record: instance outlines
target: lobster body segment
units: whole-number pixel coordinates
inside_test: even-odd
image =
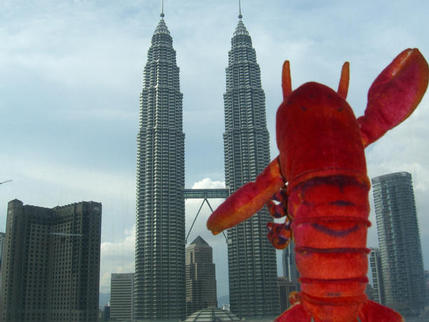
[[[365,115],[357,119],[346,100],[349,78],[349,63],[344,63],[338,93],[324,85],[312,82],[307,83],[292,91],[289,62],[284,62],[282,79],[283,99],[276,116],[276,130],[279,155],[253,182],[246,184],[229,197],[209,218],[207,226],[214,234],[227,229],[252,216],[266,203],[273,218],[287,216],[284,224],[268,223],[268,237],[276,248],[284,248],[292,235],[295,241],[296,264],[300,275],[301,293],[292,297],[294,305],[276,319],[281,322],[337,322],[404,321],[399,314],[388,308],[368,300],[365,294],[368,266],[366,242],[369,211],[368,195],[370,184],[367,173],[364,149],[409,116],[417,106],[423,96],[428,84],[429,70],[427,62],[417,49],[407,49],[401,53],[384,69],[371,86],[368,96],[368,103]],[[280,205],[273,202],[268,195],[275,193],[275,200],[280,196]]]

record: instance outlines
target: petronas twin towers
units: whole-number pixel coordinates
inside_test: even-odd
[[[161,13],[161,19],[154,33],[148,55],[140,101],[140,127],[137,139],[138,146],[137,165],[137,215],[134,300],[134,319],[150,321],[159,320],[176,320],[185,318],[185,218],[184,195],[184,139],[182,113],[182,98],[179,81],[179,69],[176,63],[176,53],[172,46],[172,39]],[[225,156],[225,173],[226,185],[234,191],[245,183],[254,180],[256,176],[269,163],[269,135],[266,127],[265,96],[261,86],[260,71],[249,34],[244,25],[240,14],[238,24],[233,36],[226,75],[224,152]],[[231,311],[242,317],[273,316],[279,313],[275,251],[266,238],[265,223],[271,219],[265,209],[245,222],[228,231],[228,256]]]

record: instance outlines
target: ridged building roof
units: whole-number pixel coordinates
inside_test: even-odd
[[[191,244],[191,245],[204,246],[208,246],[210,247],[208,243],[200,236],[198,236]]]
[[[154,34],[166,34],[170,35],[170,33],[167,27],[163,18],[162,17],[156,28]]]
[[[222,310],[218,308],[212,308],[206,308],[193,313],[184,321],[187,322],[194,322],[201,321],[199,322],[205,321],[209,322],[216,321],[216,322],[221,321],[239,321],[240,319],[235,315],[230,312]]]
[[[240,35],[245,35],[249,36],[249,33],[246,28],[242,20],[240,18],[239,21],[235,31],[233,35],[235,36]]]

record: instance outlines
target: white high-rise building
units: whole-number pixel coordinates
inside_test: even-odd
[[[120,321],[124,322],[133,320],[133,304],[134,282],[134,273],[112,273],[111,276],[110,308],[110,318],[114,321]]]

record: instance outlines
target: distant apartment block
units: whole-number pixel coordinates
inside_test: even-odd
[[[186,248],[186,255],[185,259],[186,265],[186,315],[188,316],[194,312],[207,307],[217,307],[216,279],[215,276],[215,265],[213,261],[212,249],[204,239],[199,236]]]
[[[406,172],[398,172],[377,177],[372,180],[379,246],[380,252],[382,276],[385,301],[385,305],[393,308],[405,315],[417,315],[423,310],[425,303],[425,288],[422,253],[419,232],[411,175]]]
[[[384,291],[382,273],[381,261],[380,252],[378,248],[372,248],[369,257],[369,262],[371,271],[373,294],[373,300],[381,304],[385,304],[384,297]]]
[[[98,311],[100,254],[101,218],[101,204],[96,202],[81,202],[50,209],[31,205],[25,205],[19,200],[13,200],[8,203],[6,230],[2,268],[3,285],[0,300],[0,320],[14,322],[18,321],[63,322],[97,321]]]
[[[133,317],[133,304],[134,282],[134,273],[111,273],[111,282],[110,305],[110,319],[113,321],[119,321],[123,322],[128,321],[132,321]]]

